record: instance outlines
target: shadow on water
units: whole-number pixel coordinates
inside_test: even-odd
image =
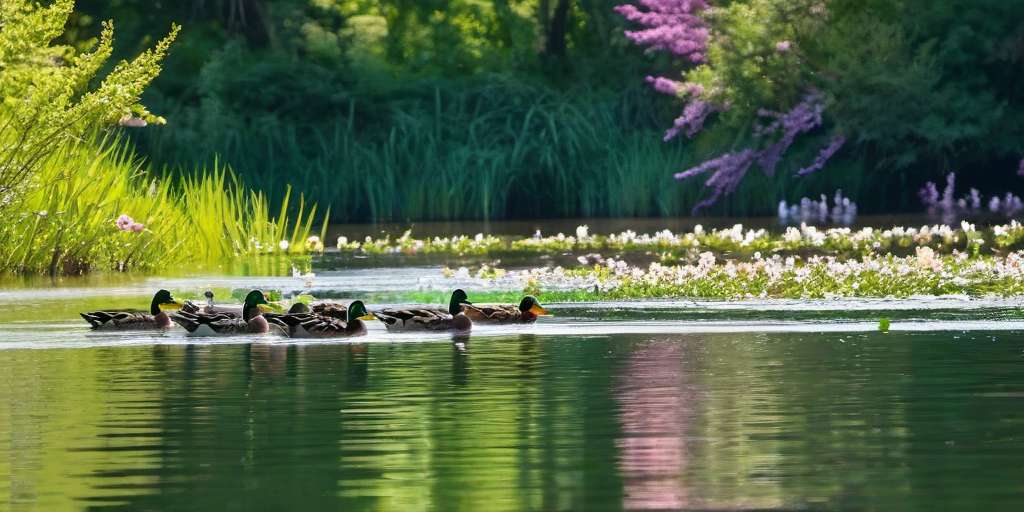
[[[1020,501],[1024,434],[1024,333],[868,333],[521,335],[450,340],[436,343],[160,345],[0,352],[0,475],[0,501],[10,510],[621,510],[849,508],[1007,508]]]

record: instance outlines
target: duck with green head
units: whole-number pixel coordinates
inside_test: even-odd
[[[467,332],[472,328],[472,320],[464,314],[462,309],[464,304],[470,304],[466,294],[462,289],[458,289],[453,292],[447,309],[435,307],[417,307],[389,308],[372,313],[376,318],[384,323],[387,330],[397,332],[415,330],[446,331]]]
[[[192,335],[211,336],[246,334],[263,334],[269,332],[269,323],[263,315],[264,308],[269,309],[269,303],[262,291],[254,290],[247,294],[243,303],[241,317],[219,313],[189,313],[180,311],[171,316],[171,320],[183,327]]]
[[[371,319],[375,317],[368,313],[363,302],[357,300],[348,305],[344,321],[339,319],[324,315],[311,313],[309,307],[302,304],[304,311],[295,311],[296,307],[286,315],[274,315],[268,319],[273,327],[277,328],[282,334],[294,338],[337,338],[359,336],[366,335],[366,324],[362,321]]]
[[[518,306],[513,304],[485,304],[465,303],[462,307],[462,312],[474,322],[503,324],[510,323],[535,323],[538,317],[551,315],[548,311],[542,307],[535,296],[523,296]]]
[[[98,311],[79,314],[95,329],[100,330],[107,329],[130,330],[165,329],[171,327],[171,320],[167,312],[182,308],[181,303],[175,300],[168,290],[160,290],[153,296],[148,313],[141,311]]]

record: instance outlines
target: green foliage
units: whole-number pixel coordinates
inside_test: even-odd
[[[94,89],[89,86],[112,53],[113,23],[104,22],[98,43],[88,52],[77,52],[67,47],[51,46],[52,41],[61,34],[74,5],[73,0],[57,0],[47,8],[24,0],[5,0],[0,6],[0,139],[0,210],[15,203],[23,188],[41,184],[31,182],[37,170],[64,145],[79,140],[94,127],[135,117],[151,122],[162,122],[137,102],[143,90],[161,70],[159,64],[179,30],[175,25],[168,36],[130,62],[120,62]]]
[[[124,271],[165,269],[185,265],[204,265],[263,255],[302,255],[319,249],[308,244],[317,207],[306,209],[304,201],[295,209],[285,199],[275,217],[264,195],[241,188],[228,169],[218,168],[185,179],[178,185],[172,180],[155,179],[119,138],[64,145],[34,175],[41,185],[31,189],[19,199],[19,207],[0,227],[0,273],[39,274],[77,274],[92,270]],[[140,232],[120,230],[114,225],[117,218],[126,213],[146,227]]]
[[[116,270],[151,269],[193,262],[215,262],[264,253],[302,254],[323,249],[319,239],[310,238],[316,206],[308,208],[301,197],[297,208],[290,208],[288,189],[276,218],[272,213],[265,195],[246,190],[223,167],[187,178],[178,187],[172,181],[153,178],[120,137],[97,135],[103,127],[118,122],[133,125],[164,122],[137,103],[142,91],[160,71],[160,63],[179,29],[175,25],[169,35],[131,61],[116,64],[96,87],[89,87],[112,53],[112,24],[107,22],[91,51],[83,52],[50,44],[64,29],[74,2],[58,0],[47,8],[22,0],[5,0],[0,6],[0,210],[6,220],[0,227],[0,273],[79,273],[93,269]]]

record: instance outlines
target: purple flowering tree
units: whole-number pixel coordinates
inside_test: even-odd
[[[674,175],[679,180],[710,174],[704,183],[712,192],[695,206],[694,213],[713,204],[723,196],[731,194],[754,165],[767,175],[774,175],[785,154],[799,137],[824,127],[826,97],[814,83],[820,77],[800,50],[797,34],[813,38],[814,31],[822,29],[828,16],[827,0],[772,0],[760,2],[734,2],[718,7],[705,0],[635,0],[616,7],[616,11],[640,28],[624,33],[628,39],[652,52],[665,51],[678,58],[683,68],[683,80],[648,76],[647,80],[656,91],[684,100],[684,108],[663,137],[667,142],[681,133],[691,138],[702,131],[712,114],[730,110],[732,105],[769,104],[783,106],[778,109],[761,108],[750,113],[748,147],[738,148]],[[802,176],[817,172],[845,145],[846,138],[836,131],[813,160],[795,173]]]

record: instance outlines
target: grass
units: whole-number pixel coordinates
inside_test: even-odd
[[[224,166],[201,171],[181,180],[156,178],[121,139],[114,137],[63,146],[43,163],[32,177],[30,185],[7,211],[16,212],[0,225],[0,274],[79,274],[95,270],[152,270],[174,266],[209,264],[263,254],[300,255],[319,248],[308,245],[317,207],[307,205],[302,197],[295,206],[288,191],[275,215],[265,194],[245,189]],[[123,231],[114,225],[120,215],[128,215],[146,228],[139,232]]]

